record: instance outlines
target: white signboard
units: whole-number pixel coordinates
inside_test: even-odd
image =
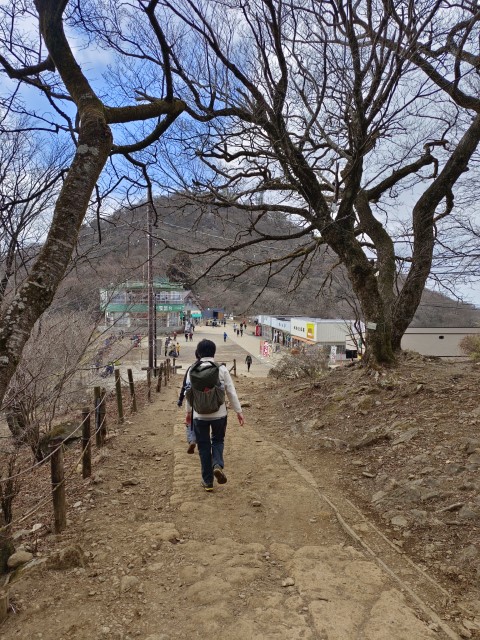
[[[290,320],[280,320],[276,318],[272,318],[272,327],[280,330],[290,332],[290,327],[291,323]]]

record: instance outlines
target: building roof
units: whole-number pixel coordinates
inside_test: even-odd
[[[128,280],[122,283],[112,284],[109,288],[117,291],[124,290],[142,290],[147,288],[148,284],[144,281]],[[184,285],[181,283],[174,283],[169,281],[168,278],[158,277],[153,279],[153,289],[170,290],[175,290],[184,291]]]

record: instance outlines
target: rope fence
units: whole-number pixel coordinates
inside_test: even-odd
[[[126,387],[130,397],[129,409],[132,414],[138,411],[138,396],[135,386],[132,369],[127,369],[127,378],[121,375],[120,369],[115,369],[115,388],[107,392],[106,388],[94,387],[93,394],[93,410],[86,406],[82,410],[82,418],[74,430],[51,439],[49,446],[50,450],[43,459],[16,473],[0,479],[0,483],[4,485],[20,477],[34,473],[49,460],[51,464],[51,486],[50,490],[35,498],[35,504],[30,507],[20,516],[12,520],[0,528],[0,533],[10,530],[14,526],[23,523],[51,501],[53,502],[54,520],[54,531],[59,534],[66,526],[66,502],[65,493],[67,482],[77,471],[79,464],[82,464],[82,478],[89,478],[92,472],[91,451],[93,442],[99,448],[105,446],[107,437],[107,401],[115,396],[116,400],[117,424],[123,424],[124,418],[122,381]],[[152,373],[157,379],[156,392],[161,393],[162,382],[167,387],[171,374],[177,372],[168,358],[153,371],[147,369],[147,402],[151,402],[151,387]],[[79,439],[81,446],[81,454],[65,469],[63,452],[68,441]],[[94,430],[90,428],[94,420]]]

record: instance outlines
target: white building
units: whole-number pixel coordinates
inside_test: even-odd
[[[455,328],[434,327],[432,328],[408,328],[403,337],[401,343],[401,348],[411,350],[427,356],[450,357],[465,357],[459,346],[462,339],[469,335],[480,335],[480,327],[472,328],[459,327]]]
[[[356,324],[354,320],[338,319],[324,319],[292,316],[288,317],[282,317],[259,315],[258,321],[262,329],[262,337],[271,342],[282,345],[288,348],[303,348],[309,346],[316,346],[335,347],[337,360],[343,360],[348,356],[353,357],[353,352],[361,350],[361,338],[356,329]]]

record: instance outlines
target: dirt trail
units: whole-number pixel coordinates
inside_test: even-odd
[[[0,640],[39,638],[57,640],[118,639],[163,640],[205,638],[220,635],[231,639],[404,640],[458,637],[429,619],[412,599],[407,600],[397,584],[368,557],[339,523],[334,512],[318,491],[324,481],[334,493],[334,479],[325,468],[325,479],[313,478],[292,454],[262,435],[261,412],[254,407],[246,408],[247,425],[241,429],[233,418],[226,432],[226,470],[229,482],[208,494],[201,489],[198,455],[187,455],[182,412],[174,405],[182,376],[178,377],[143,413],[134,418],[109,442],[93,483],[87,486],[83,503],[70,511],[71,519],[67,532],[55,541],[58,548],[78,543],[89,558],[86,566],[62,571],[47,570],[43,565],[22,575],[12,586],[12,601],[19,610],[0,629]],[[237,385],[240,397],[247,401],[255,379],[241,376]]]

